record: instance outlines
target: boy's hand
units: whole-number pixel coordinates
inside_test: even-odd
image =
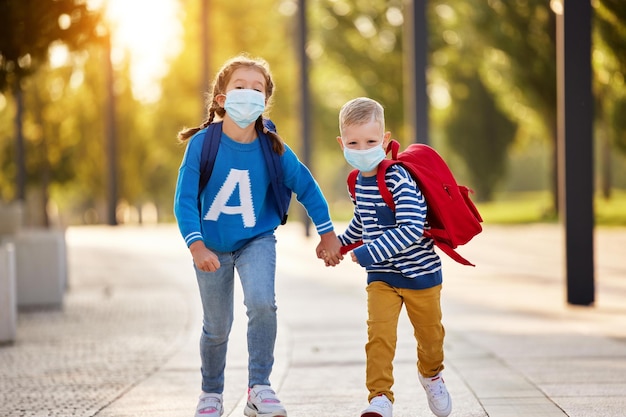
[[[341,247],[341,243],[337,237],[334,231],[328,232],[320,236],[320,243],[317,245],[316,250],[317,257],[324,260],[326,266],[334,266],[338,265],[343,258],[343,256],[340,251]]]
[[[359,263],[357,258],[354,252],[350,252],[351,257],[352,261],[358,264]]]

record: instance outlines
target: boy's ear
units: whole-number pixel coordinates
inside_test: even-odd
[[[391,139],[391,133],[389,130],[387,133],[386,131],[383,137],[383,147],[386,149]]]
[[[341,136],[337,136],[337,138],[336,139],[340,146],[343,151],[344,146]]]

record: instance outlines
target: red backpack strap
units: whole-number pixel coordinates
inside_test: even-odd
[[[389,167],[400,162],[388,159],[384,159],[378,166],[377,171],[377,182],[379,190],[381,196],[385,202],[391,209],[395,211],[395,203],[393,199],[393,195],[386,186],[385,175]]]
[[[393,210],[395,210],[395,205],[392,194],[386,186],[385,175],[389,167],[398,163],[397,159],[400,146],[399,142],[393,139],[387,145],[386,153],[389,154],[391,151],[391,159],[384,159],[379,165],[377,171],[377,182],[381,196],[387,205]]]
[[[397,160],[400,147],[400,143],[396,140],[395,139],[391,139],[388,144],[387,147],[386,152],[388,155],[391,151],[391,159]]]
[[[354,169],[349,174],[347,178],[347,183],[349,192],[353,199],[354,200],[356,199],[355,195],[356,181],[359,171],[360,170]]]
[[[469,266],[476,266],[466,259],[453,249],[451,246],[444,242],[433,239],[436,246],[452,259],[461,264]],[[427,230],[423,233],[425,237],[430,237]]]

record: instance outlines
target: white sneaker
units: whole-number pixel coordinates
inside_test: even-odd
[[[370,406],[361,412],[361,417],[392,417],[392,404],[386,395],[381,395],[374,397],[370,402]]]
[[[195,417],[217,417],[222,415],[224,411],[223,409],[222,402],[223,401],[222,394],[212,393],[208,393],[202,392],[199,399],[195,415]]]
[[[287,412],[276,395],[275,391],[269,385],[257,385],[248,390],[248,398],[246,406],[244,410],[244,415],[250,417],[287,417]]]
[[[432,412],[439,417],[446,417],[451,413],[452,405],[450,396],[445,385],[445,383],[440,373],[431,378],[426,378],[419,374],[420,381],[427,395],[429,406]]]

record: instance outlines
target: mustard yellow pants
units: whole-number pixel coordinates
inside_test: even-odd
[[[395,354],[397,338],[397,325],[400,312],[404,303],[410,321],[414,330],[414,335],[417,342],[417,369],[423,376],[428,377],[434,376],[444,368],[443,361],[443,344],[445,331],[441,321],[442,317],[440,302],[441,285],[421,290],[395,288],[383,282],[375,281],[367,286],[368,299],[368,341],[365,347],[366,353],[366,386],[369,391],[368,401],[379,395],[384,394],[393,402],[394,400],[392,388],[394,382],[393,373],[393,361]]]

